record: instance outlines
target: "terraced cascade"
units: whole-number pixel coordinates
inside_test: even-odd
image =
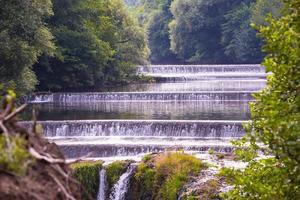
[[[143,75],[152,76],[157,83],[145,84],[138,84],[112,89],[108,92],[64,93],[43,94],[27,97],[26,101],[30,102],[39,111],[38,122],[43,128],[45,136],[60,146],[66,157],[72,159],[88,155],[92,158],[100,158],[106,161],[128,159],[138,159],[143,155],[153,152],[159,152],[167,150],[182,150],[195,154],[202,154],[211,150],[222,152],[229,152],[233,150],[229,141],[233,138],[238,138],[244,135],[242,126],[250,117],[248,105],[253,99],[251,94],[264,88],[266,75],[264,67],[257,65],[154,65],[138,67],[138,73]],[[21,122],[24,126],[29,127],[31,122]]]

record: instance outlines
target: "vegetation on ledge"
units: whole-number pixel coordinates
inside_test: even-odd
[[[105,167],[106,168],[107,184],[109,192],[110,193],[111,188],[116,184],[122,174],[126,172],[127,169],[130,164],[130,161],[118,161],[114,162]]]
[[[75,163],[70,166],[74,169],[73,175],[82,185],[85,193],[84,198],[85,199],[89,199],[89,195],[90,196],[96,199],[99,186],[99,181],[100,183],[99,176],[99,172],[102,167],[103,162],[101,161],[85,161],[83,162]]]
[[[165,152],[167,153],[149,155],[145,157],[138,167],[135,175],[134,176],[129,190],[131,191],[129,195],[128,199],[133,200],[143,199],[144,200],[159,199],[170,200],[177,199],[178,193],[182,187],[188,180],[192,176],[196,175],[203,169],[208,167],[198,159],[190,155],[186,154],[182,152]]]

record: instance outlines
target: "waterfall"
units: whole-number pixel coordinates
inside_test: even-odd
[[[138,143],[130,145],[124,144],[117,144],[119,145],[111,144],[107,145],[102,143],[96,144],[87,144],[83,142],[80,144],[70,144],[66,145],[62,144],[58,146],[64,154],[68,159],[74,159],[80,157],[84,157],[88,155],[92,158],[103,158],[114,157],[131,156],[135,156],[143,154],[156,153],[163,152],[167,150],[172,151],[185,150],[183,151],[187,152],[208,153],[211,149],[215,152],[226,153],[231,153],[234,149],[229,141],[219,144],[216,140],[213,144],[208,144],[188,145],[190,144],[182,145],[171,144],[161,145],[157,145],[153,144],[145,145],[138,144]]]
[[[106,171],[105,169],[101,169],[99,173],[99,189],[97,197],[97,200],[105,200],[106,194],[105,195],[106,189]]]
[[[234,138],[241,138],[245,133],[242,126],[250,117],[248,102],[254,100],[252,95],[265,87],[267,74],[263,66],[252,64],[232,65],[154,65],[137,67],[138,74],[152,77],[157,82],[145,84],[135,84],[131,87],[115,88],[106,92],[89,92],[43,93],[26,97],[27,102],[39,103],[38,110],[38,123],[43,129],[45,137],[57,144],[67,158],[74,159],[88,155],[92,158],[107,160],[117,160],[127,157],[136,157],[149,153],[180,150],[197,154],[206,154],[210,149],[219,152],[231,152],[235,149],[229,141]],[[131,168],[128,168],[114,188],[114,193],[110,196],[114,199],[123,199]],[[99,199],[103,199],[105,187],[104,181],[105,171],[100,171]],[[32,123],[22,121],[21,126],[30,127]]]
[[[266,72],[264,67],[260,65],[250,64],[242,64],[240,65],[160,65],[142,66],[138,67],[138,73],[146,74],[147,73],[155,74],[159,73],[161,74],[188,73],[192,74],[193,73],[219,73],[234,72],[238,72],[240,73],[245,72],[258,73],[262,73]]]
[[[111,199],[109,200],[124,200],[128,191],[129,186],[130,182],[130,179],[135,169],[135,167],[134,165],[130,165],[127,169],[127,171],[123,174],[122,174],[117,183],[113,186],[112,191],[109,198]]]
[[[244,131],[241,124],[247,122],[247,121],[201,120],[77,120],[75,121],[48,121],[38,122],[44,129],[44,135],[47,137],[71,137],[88,136],[92,137],[107,136],[158,136],[181,137],[215,138],[234,138],[244,136]],[[32,123],[24,122],[20,124],[27,127]]]

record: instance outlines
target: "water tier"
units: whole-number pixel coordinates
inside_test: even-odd
[[[259,65],[247,64],[243,64],[245,65],[160,65],[142,66],[138,67],[138,73],[159,73],[164,74],[181,73],[179,74],[186,73],[213,73],[244,72],[248,72],[263,73],[265,72],[265,68],[263,66]]]
[[[211,119],[220,120],[246,120],[250,119],[250,114],[248,105],[249,101],[191,101],[187,103],[186,101],[171,102],[151,101],[138,102],[124,101],[117,102],[116,100],[112,102],[99,102],[85,103],[81,102],[65,103],[47,103],[29,106],[29,110],[33,106],[36,110],[38,114],[37,117],[38,120],[79,120],[122,119],[136,119],[179,120],[207,120]],[[24,116],[24,119],[29,120],[31,119],[31,115]]]
[[[80,121],[47,121],[37,122],[43,127],[45,136],[48,137],[94,136],[160,136],[179,137],[224,138],[228,138],[241,137],[244,133],[242,126],[243,121],[206,121],[176,120],[172,121],[166,120],[117,120],[84,120]],[[22,124],[27,127],[32,123],[29,122],[23,122]]]
[[[35,103],[44,102],[62,102],[66,103],[79,102],[91,102],[114,101],[204,101],[202,100],[211,101],[233,101],[244,100],[248,101],[253,99],[252,95],[253,91],[222,91],[224,92],[215,91],[207,92],[203,91],[201,92],[126,92],[104,93],[59,93],[40,95],[28,97],[27,101]]]

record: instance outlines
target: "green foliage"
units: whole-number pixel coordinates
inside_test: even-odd
[[[174,18],[170,25],[171,50],[178,55],[181,60],[185,62],[198,63],[256,63],[261,62],[263,55],[261,52],[261,40],[256,37],[256,31],[252,29],[250,25],[252,21],[256,21],[261,17],[265,16],[269,12],[277,16],[281,15],[278,10],[281,6],[278,0],[273,0],[268,3],[264,0],[260,0],[257,4],[253,5],[253,1],[249,0],[231,1],[224,1],[212,0],[208,1],[180,0],[174,0],[171,6],[171,10]]]
[[[161,199],[170,200],[177,199],[177,195],[179,191],[186,182],[190,176],[197,174],[204,168],[206,167],[202,162],[193,156],[178,152],[174,153],[166,153],[155,156],[150,159],[148,158],[138,166],[136,174],[135,174],[132,186],[132,193],[129,199]]]
[[[40,60],[39,64],[35,66],[35,70],[38,75],[40,82],[39,88],[45,90],[51,89],[54,90],[87,88],[99,86],[116,82],[131,80],[135,75],[134,65],[143,64],[148,56],[148,52],[144,30],[138,26],[138,22],[130,15],[124,4],[121,0],[54,0],[54,9],[55,15],[50,19],[49,23],[56,40],[57,49],[55,58],[44,57]]]
[[[108,188],[112,188],[119,179],[122,174],[127,170],[129,163],[130,162],[124,161],[117,161],[115,162],[114,162],[105,167],[106,168],[106,172]]]
[[[225,54],[231,62],[236,63],[259,63],[263,60],[263,55],[261,51],[261,41],[256,36],[256,31],[250,26],[251,22],[250,22],[252,14],[252,4],[248,3],[242,3],[238,7],[234,8],[225,15],[225,22],[222,26],[222,42],[224,46],[225,50]]]
[[[96,199],[97,195],[97,194],[99,186],[99,172],[102,167],[102,161],[98,161],[96,162],[81,162],[73,164],[71,166],[74,171],[73,176],[81,183],[87,194],[84,195],[84,199],[89,199],[89,195]]]
[[[51,0],[40,0],[24,1],[12,0],[8,1],[2,0],[0,2],[0,55],[1,59],[0,64],[0,91],[2,93],[8,89],[14,89],[19,95],[23,95],[30,91],[34,90],[37,80],[35,75],[32,70],[32,66],[38,59],[38,58],[42,53],[51,55],[54,49],[52,41],[53,37],[46,26],[44,20],[53,14],[52,9],[52,4]]]
[[[252,8],[251,22],[256,24],[257,25],[267,25],[266,17],[269,15],[273,15],[271,16],[276,19],[280,18],[281,14],[281,12],[280,11],[283,6],[283,4],[282,0],[257,0],[255,4],[254,4]]]
[[[7,171],[15,173],[20,175],[24,175],[26,173],[28,166],[34,162],[34,160],[30,155],[26,148],[26,144],[24,139],[18,136],[17,136],[10,138],[11,142],[11,153],[8,152],[8,148],[5,137],[2,133],[0,136],[0,168]]]
[[[289,199],[284,192],[283,186],[286,184],[284,177],[288,174],[288,170],[285,166],[280,164],[276,159],[270,158],[261,160],[259,162],[255,161],[249,163],[248,167],[244,170],[225,169],[221,171],[220,175],[226,177],[229,184],[235,185],[239,185],[241,189],[235,189],[228,192],[223,195],[223,199],[244,199],[255,200],[260,199],[264,200],[273,199]]]
[[[169,23],[170,23],[173,17],[171,12],[170,10],[170,6],[172,2],[172,0],[168,0],[163,4],[162,8],[155,12],[153,14],[149,20],[147,29],[148,31],[148,35],[149,47],[151,51],[151,55],[150,59],[152,63],[173,63],[177,61],[176,57],[170,49],[169,27]]]
[[[300,80],[300,14],[300,0],[290,0],[285,2],[285,14],[279,19],[268,17],[267,22],[268,26],[259,26],[260,35],[264,40],[265,44],[264,49],[268,54],[263,64],[273,73],[268,79],[268,85],[262,92],[255,95],[256,101],[251,105],[252,123],[249,125],[251,132],[242,142],[249,148],[245,151],[239,151],[239,154],[248,160],[255,157],[258,150],[266,154],[270,153],[275,157],[259,159],[252,159],[245,170],[227,170],[232,183],[236,188],[227,194],[227,199],[284,199],[295,200],[300,198],[300,143],[299,139],[300,135],[300,94],[299,90]]]
[[[237,4],[235,1],[221,0],[223,1],[215,0],[205,1],[183,0],[176,0],[171,4],[171,9],[174,19],[170,24],[170,29],[171,47],[172,51],[178,55],[184,62],[201,63],[207,63],[226,62],[226,57],[222,49],[221,40],[221,26],[224,22],[224,15]]]

